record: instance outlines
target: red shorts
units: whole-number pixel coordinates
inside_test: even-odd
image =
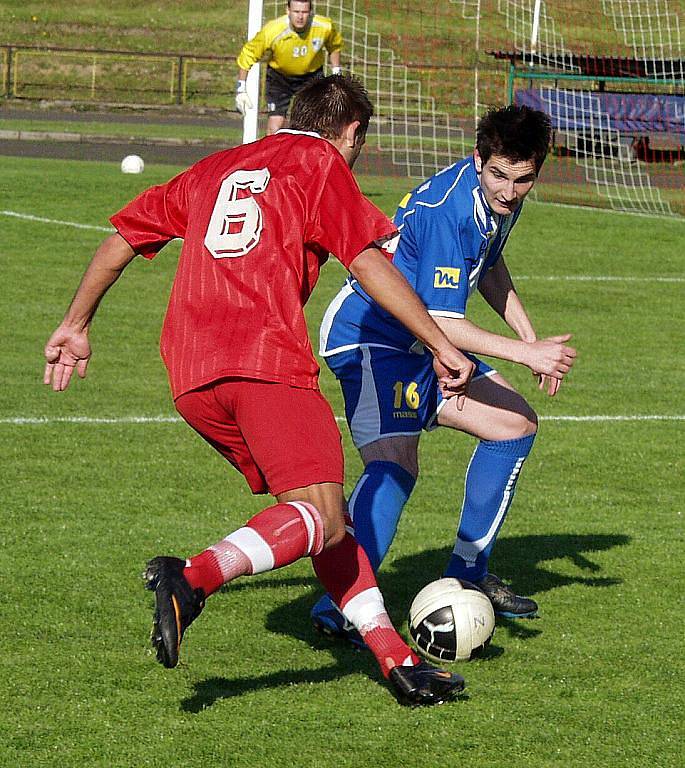
[[[244,475],[253,493],[269,493],[276,495],[295,488],[326,482],[344,483],[344,464],[340,433],[330,406],[319,391],[292,387],[284,384],[242,379],[224,379],[184,394],[175,400],[176,409],[188,424],[192,427]]]

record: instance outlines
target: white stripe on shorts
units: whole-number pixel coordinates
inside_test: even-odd
[[[350,428],[355,446],[359,448],[378,439],[380,434],[381,417],[373,372],[371,366],[371,354],[368,347],[359,347],[362,355],[361,368],[362,378],[359,399],[350,423]]]

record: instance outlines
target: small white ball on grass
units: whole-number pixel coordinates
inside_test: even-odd
[[[139,155],[127,155],[121,162],[121,172],[128,174],[139,174],[143,172],[144,168],[144,161]]]

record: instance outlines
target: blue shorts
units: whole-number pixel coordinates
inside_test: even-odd
[[[324,358],[328,366],[340,382],[345,402],[346,419],[355,445],[358,449],[381,438],[403,435],[419,434],[423,429],[430,430],[437,426],[437,416],[445,401],[441,396],[432,363],[433,359],[430,353],[417,354],[379,347],[363,346]],[[473,379],[494,374],[495,370],[472,355],[466,354],[476,365]]]

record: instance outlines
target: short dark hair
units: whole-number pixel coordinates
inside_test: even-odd
[[[537,171],[539,171],[547,155],[551,138],[551,121],[547,113],[525,106],[511,105],[504,107],[490,109],[479,121],[476,133],[476,147],[484,165],[492,155],[499,155],[516,162],[534,159]]]
[[[295,2],[305,2],[309,4],[310,8],[310,11],[313,7],[313,0],[295,0]],[[287,7],[289,8],[291,5],[291,0],[287,0]]]
[[[357,120],[360,124],[355,135],[355,142],[362,141],[365,137],[373,110],[368,94],[360,80],[348,74],[338,74],[316,78],[303,87],[294,97],[290,118],[290,126],[293,130],[312,131],[327,139],[336,139],[342,136],[344,128]]]

